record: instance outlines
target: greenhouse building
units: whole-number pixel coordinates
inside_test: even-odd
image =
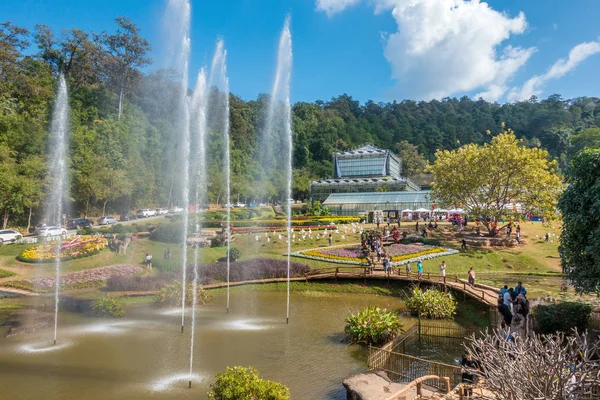
[[[367,144],[357,149],[333,154],[333,178],[315,181],[311,185],[311,201],[325,201],[331,194],[342,193],[398,192],[407,191],[418,191],[420,187],[407,178],[401,176],[402,168],[402,163],[400,158],[389,150],[384,150]]]
[[[332,215],[345,216],[362,215],[369,216],[369,213],[377,212],[384,217],[389,217],[395,219],[400,215],[406,216],[406,214],[423,213],[427,214],[432,210],[434,203],[429,197],[430,191],[403,191],[399,192],[378,192],[356,193],[333,193],[322,203],[330,209]]]

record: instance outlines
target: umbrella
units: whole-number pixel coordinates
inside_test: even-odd
[[[414,211],[410,209],[406,209],[401,211],[403,212],[401,213],[410,213]]]
[[[418,208],[420,209],[415,210],[415,212],[422,213],[426,212],[430,212],[430,210],[422,208]]]

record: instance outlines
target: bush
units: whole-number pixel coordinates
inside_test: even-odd
[[[451,294],[434,289],[429,289],[423,292],[417,286],[413,290],[411,297],[405,300],[405,304],[413,315],[419,315],[424,318],[437,319],[452,319],[456,312],[457,302]]]
[[[166,224],[158,226],[150,235],[150,240],[166,243],[182,243],[184,239],[183,230],[183,223],[174,223],[172,224]]]
[[[96,316],[101,317],[106,317],[117,318],[125,316],[125,309],[121,301],[114,297],[104,297],[94,302],[92,308]]]
[[[252,367],[245,368],[237,366],[227,368],[225,373],[217,373],[215,383],[211,385],[211,392],[207,393],[209,398],[219,400],[286,400],[290,399],[290,393],[288,388],[282,384],[277,382],[262,379],[256,369]]]
[[[575,302],[563,302],[558,304],[542,305],[535,307],[534,312],[537,328],[537,333],[544,334],[553,334],[558,331],[568,333],[575,327],[581,332],[587,328],[591,316],[592,308],[590,304]]]
[[[233,247],[235,248],[230,248],[229,255],[229,259],[235,261],[241,258],[241,251],[237,248]]]
[[[348,339],[351,343],[355,343],[378,344],[387,342],[402,332],[402,325],[396,313],[385,309],[380,309],[379,307],[371,306],[356,314],[352,314],[346,318],[346,323],[345,332]]]
[[[181,305],[182,289],[182,283],[176,280],[174,283],[168,284],[162,287],[154,302],[160,306],[169,307]],[[197,304],[207,304],[210,299],[210,297],[203,288],[197,286]],[[186,286],[186,305],[192,305],[193,299],[193,284],[189,283]]]
[[[225,239],[221,236],[219,235],[212,238],[210,243],[210,247],[221,247],[225,245]]]

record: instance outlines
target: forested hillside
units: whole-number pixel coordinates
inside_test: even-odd
[[[0,28],[0,205],[4,225],[25,226],[40,219],[45,194],[46,145],[58,75],[60,71],[67,77],[70,99],[71,215],[108,213],[123,213],[137,207],[163,207],[180,202],[178,155],[180,151],[176,117],[177,76],[166,70],[151,72],[150,47],[134,24],[126,18],[117,18],[114,32],[91,33],[76,29],[59,33],[41,24],[33,33],[5,22]],[[587,144],[600,145],[600,101],[596,96],[567,100],[558,95],[509,104],[497,104],[465,97],[418,102],[407,100],[401,102],[361,104],[345,94],[327,101],[304,102],[293,105],[294,159],[294,198],[307,198],[310,180],[332,176],[331,153],[359,146],[366,142],[399,151],[408,162],[407,171],[411,174],[417,173],[422,165],[416,152],[431,162],[436,149],[453,149],[470,142],[484,143],[500,130],[503,122],[530,146],[542,146],[565,168],[573,151]],[[264,174],[257,157],[267,95],[246,101],[232,94],[230,111],[232,158],[232,199],[255,200],[257,186],[266,187],[270,199],[283,199],[282,187],[255,184]],[[210,183],[207,202],[223,202],[221,140],[213,135],[210,142]]]

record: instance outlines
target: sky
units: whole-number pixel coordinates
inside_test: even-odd
[[[600,11],[599,0],[491,0],[487,2],[471,0],[190,0],[191,4],[191,44],[190,77],[195,77],[200,68],[210,63],[217,39],[223,38],[227,50],[229,82],[232,93],[249,100],[270,91],[276,66],[278,39],[286,17],[290,14],[293,45],[292,101],[328,100],[345,92],[362,103],[370,100],[381,102],[468,96],[502,103],[527,99],[534,95],[541,99],[557,92],[565,98],[600,95],[600,25],[596,22]],[[153,62],[148,71],[168,66],[172,59],[164,16],[169,2],[183,2],[187,0],[1,0],[0,18],[33,30],[36,24],[48,24],[58,33],[63,29],[78,28],[89,31],[115,30],[115,16],[128,16],[140,27],[141,33],[153,46]]]

